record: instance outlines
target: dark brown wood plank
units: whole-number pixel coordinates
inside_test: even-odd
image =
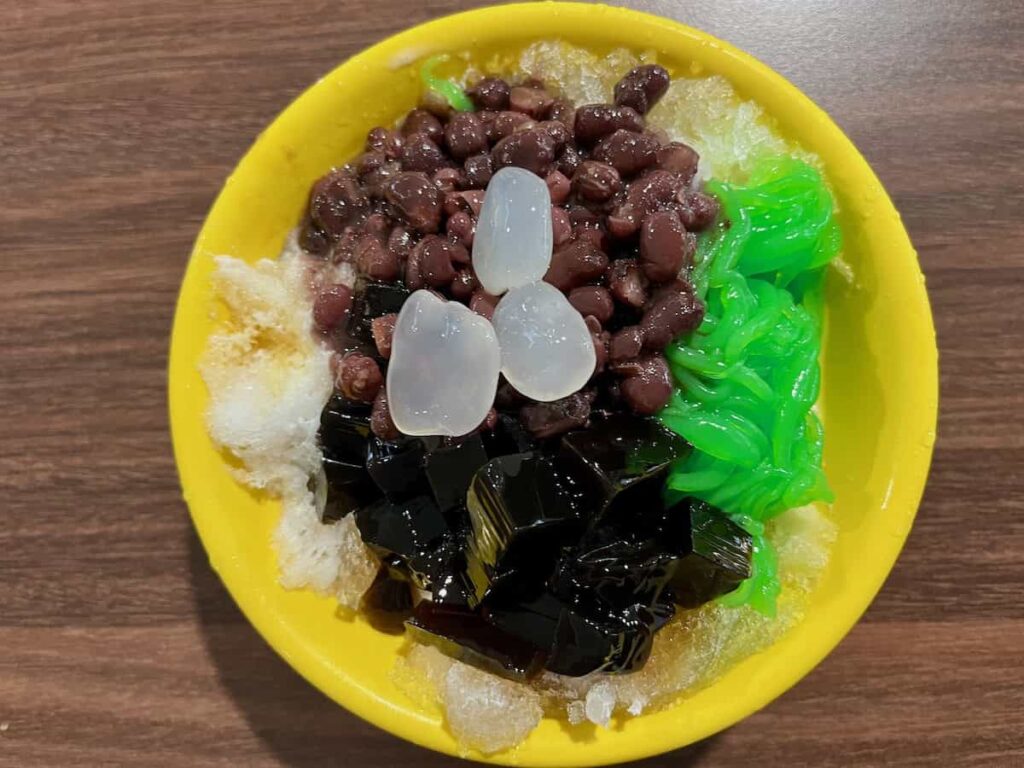
[[[0,765],[452,765],[454,761],[411,747],[346,714],[298,678],[249,628],[207,566],[180,499],[166,425],[164,371],[174,298],[193,238],[223,179],[259,130],[303,88],[347,55],[409,24],[477,3],[457,0],[312,0],[90,0],[0,1],[0,523]],[[1024,246],[1024,6],[1016,0],[781,3],[738,0],[639,0],[632,4],[709,30],[743,47],[789,77],[834,116],[869,159],[901,210],[927,275],[941,346],[942,415],[932,475],[915,529],[889,582],[862,622],[818,670],[767,709],[715,739],[645,765],[1018,765],[1024,763],[1024,673],[1021,666],[1024,576],[1024,321]]]

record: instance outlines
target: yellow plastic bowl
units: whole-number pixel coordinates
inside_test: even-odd
[[[423,713],[404,697],[388,678],[401,640],[336,617],[332,600],[280,588],[270,536],[279,511],[275,502],[257,499],[233,481],[226,465],[206,435],[203,417],[207,396],[195,365],[212,327],[209,282],[214,254],[229,254],[249,260],[275,256],[299,219],[311,182],[334,164],[359,152],[368,127],[393,121],[414,104],[419,90],[410,62],[431,52],[468,51],[477,58],[555,37],[598,50],[619,46],[657,50],[665,62],[683,72],[693,63],[729,79],[743,96],[760,102],[786,135],[821,157],[836,194],[854,282],[833,275],[827,289],[826,351],[823,359],[827,471],[835,490],[840,533],[830,565],[811,601],[806,619],[771,648],[735,666],[712,685],[669,709],[628,720],[622,728],[597,731],[592,741],[577,741],[554,720],[546,719],[519,749],[490,758],[496,763],[542,766],[598,765],[641,758],[687,745],[725,728],[767,704],[797,682],[834,647],[864,611],[890,571],[911,526],[925,481],[934,437],[937,402],[937,355],[928,300],[914,250],[886,193],[858,151],[826,114],[782,77],[744,53],[701,32],[667,20],[628,10],[588,4],[540,3],[485,8],[427,23],[392,37],[355,56],[314,85],[282,113],[259,138],[227,182],[198,237],[179,297],[170,358],[170,412],[176,458],[185,497],[212,564],[247,617],[276,651],[313,684],[350,711],[406,740],[452,755],[460,752],[437,713]]]

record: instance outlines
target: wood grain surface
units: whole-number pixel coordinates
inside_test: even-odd
[[[457,762],[408,745],[345,713],[300,679],[249,627],[208,567],[179,493],[167,429],[164,370],[174,301],[194,236],[223,179],[260,129],[303,88],[346,56],[400,28],[475,3],[456,0],[0,0],[0,766],[453,765]],[[941,420],[932,473],[916,525],[893,575],[864,619],[815,672],[768,708],[708,742],[643,763],[647,766],[1023,765],[1024,761],[1024,351],[1024,4],[1017,0],[912,1],[908,0],[643,0],[639,6],[706,29],[747,49],[791,79],[836,118],[872,164],[903,214],[927,275],[941,346]]]

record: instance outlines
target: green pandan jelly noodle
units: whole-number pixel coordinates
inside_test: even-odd
[[[435,56],[426,60],[422,65],[419,72],[421,81],[427,91],[442,99],[453,109],[460,112],[468,112],[473,111],[474,107],[472,102],[461,87],[453,80],[441,78],[435,75],[434,70],[448,57],[444,56]]]
[[[673,343],[666,351],[678,388],[659,418],[693,445],[693,452],[673,466],[665,492],[671,497],[694,496],[723,509],[754,537],[753,576],[721,601],[726,605],[748,604],[771,616],[780,590],[775,555],[765,537],[765,522],[787,509],[833,498],[822,468],[823,431],[813,408],[820,387],[820,285],[823,268],[838,252],[842,244],[831,195],[819,172],[805,163],[785,156],[763,160],[752,174],[747,187],[709,180],[707,190],[720,198],[722,209],[718,226],[701,239],[693,275],[695,289],[706,301],[706,317],[696,332]]]

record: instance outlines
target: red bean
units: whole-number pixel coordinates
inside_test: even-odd
[[[512,134],[535,128],[539,125],[538,122],[529,118],[515,125]]]
[[[495,169],[511,166],[520,167],[544,177],[553,168],[556,146],[554,140],[548,132],[542,129],[532,128],[532,129],[515,133],[500,140],[491,151]]]
[[[627,258],[614,261],[609,268],[607,277],[609,288],[613,297],[619,302],[635,308],[642,308],[648,299],[647,288],[648,282],[635,259]]]
[[[384,165],[388,159],[383,151],[375,150],[368,150],[358,157],[356,163],[356,170],[359,177],[362,178],[367,174],[378,169]]]
[[[316,224],[311,220],[307,219],[303,224],[300,230],[299,237],[299,244],[306,252],[316,256],[326,256],[330,250],[330,239],[326,233]]]
[[[653,165],[657,161],[656,153],[659,143],[651,136],[620,129],[600,141],[595,148],[593,158],[611,165],[623,176],[633,175]]]
[[[401,165],[398,161],[389,160],[377,168],[369,171],[360,177],[363,188],[372,198],[377,199],[383,198],[385,188],[390,181],[401,172]]]
[[[571,102],[563,99],[556,99],[549,110],[548,116],[548,120],[561,122],[568,130],[569,134],[569,140],[573,140],[576,110]]]
[[[520,420],[525,429],[538,439],[548,438],[588,425],[591,407],[590,398],[582,392],[577,392],[557,401],[532,403],[522,407],[519,414]]]
[[[444,128],[444,134],[445,142],[451,154],[455,157],[462,160],[472,155],[486,151],[488,147],[487,138],[483,123],[476,114],[468,112],[455,113]]]
[[[445,213],[450,216],[462,211],[471,213],[474,217],[478,216],[483,203],[485,192],[482,190],[467,190],[465,191],[448,193],[444,197],[443,205]]]
[[[552,206],[551,214],[552,216],[553,246],[558,247],[563,245],[571,240],[573,233],[571,220],[565,210],[558,206]]]
[[[679,192],[683,187],[682,180],[675,174],[659,170],[652,170],[633,182],[627,187],[626,202],[643,215],[658,210],[672,206]]]
[[[594,227],[583,227],[576,230],[576,240],[589,243],[593,247],[602,252],[607,252],[608,248],[608,239],[606,231],[603,226],[598,226]]]
[[[585,158],[578,148],[570,144],[565,146],[559,155],[557,163],[558,170],[568,177],[572,177],[582,161]]]
[[[414,247],[406,261],[404,279],[405,285],[411,292],[425,287],[426,283],[422,273],[422,250],[418,247]]]
[[[667,90],[670,84],[670,78],[667,70],[658,65],[643,65],[633,69],[622,78],[616,85],[614,89],[614,100],[617,105],[632,107],[640,114],[644,114],[657,103]]]
[[[657,150],[657,166],[661,169],[672,173],[679,174],[684,185],[689,185],[697,172],[699,163],[699,155],[694,149],[687,145],[679,142],[673,142]]]
[[[424,173],[404,172],[394,178],[385,188],[385,197],[388,203],[395,207],[406,222],[421,233],[432,233],[437,231],[440,224],[441,214],[441,192]]]
[[[644,120],[633,108],[606,104],[594,104],[580,107],[576,112],[574,128],[576,140],[586,144],[592,144],[620,129],[636,132],[641,132],[644,128]]]
[[[610,333],[602,329],[602,324],[597,318],[592,315],[585,315],[584,321],[590,334],[595,351],[595,364],[592,376],[603,371],[608,359],[608,349],[610,338]]]
[[[335,264],[346,263],[351,263],[355,261],[355,251],[361,236],[355,227],[347,227],[334,244],[331,253],[331,262]]]
[[[381,389],[384,381],[380,368],[374,358],[358,353],[353,353],[346,356],[341,362],[340,370],[336,379],[336,385],[345,397],[351,400],[366,402],[373,402]]]
[[[674,211],[668,210],[651,213],[644,219],[640,235],[640,263],[645,275],[653,282],[665,282],[676,278],[683,267],[691,261],[695,246],[692,236],[688,234]]]
[[[631,182],[626,189],[625,202],[614,210],[609,216],[609,228],[613,235],[620,238],[628,237],[637,231],[643,218],[653,211],[679,206],[677,198],[683,185],[681,178],[676,174],[661,170],[652,170]]]
[[[449,240],[448,244],[452,262],[457,267],[464,267],[471,265],[471,258],[470,251],[460,243]]]
[[[667,362],[661,354],[653,354],[647,356],[613,365],[613,370],[622,377],[620,388],[623,399],[633,412],[642,415],[652,415],[661,410],[669,401],[672,391],[672,382]]]
[[[485,131],[485,135],[487,135],[490,141],[490,133],[494,121],[498,113],[498,111],[482,109],[475,112],[475,113],[480,119]]]
[[[605,219],[603,215],[581,205],[566,206],[566,211],[572,223],[574,235],[577,240],[586,240],[598,249],[607,253],[609,244],[605,226]]]
[[[509,105],[511,110],[524,113],[537,121],[545,118],[554,102],[554,97],[543,88],[520,86],[510,88]]]
[[[453,298],[464,303],[468,303],[472,297],[473,293],[480,287],[477,279],[471,269],[463,269],[458,272],[451,284],[450,288]]]
[[[468,94],[478,109],[495,110],[503,110],[508,108],[510,96],[510,88],[507,82],[499,78],[493,77],[485,77],[476,83],[473,87],[469,89]]]
[[[352,293],[350,287],[341,283],[328,285],[319,292],[313,303],[313,315],[314,323],[317,329],[324,332],[330,331],[339,325],[348,315],[352,301]]]
[[[475,233],[475,223],[472,217],[467,213],[463,211],[459,211],[449,217],[446,223],[447,232],[451,240],[458,243],[467,249],[472,247]]]
[[[558,121],[549,120],[538,123],[536,127],[547,132],[551,136],[555,143],[556,151],[562,148],[567,142],[571,140],[571,132],[562,122]]]
[[[450,285],[456,274],[453,262],[468,263],[468,255],[462,246],[453,244],[435,235],[427,235],[416,247],[418,257],[420,273],[425,283],[432,288],[441,288]]]
[[[634,235],[637,231],[639,226],[639,222],[635,212],[628,206],[622,206],[609,214],[607,221],[607,226],[609,234],[613,237],[619,239],[624,239]]]
[[[604,202],[614,196],[621,188],[621,179],[618,171],[610,165],[597,161],[589,160],[581,163],[577,169],[572,179],[572,187],[579,196],[585,200],[592,202]]]
[[[695,231],[701,231],[712,225],[718,214],[720,206],[718,199],[714,197],[701,192],[686,192],[680,194],[682,201],[678,209],[680,217],[688,230]]]
[[[388,159],[395,160],[399,158],[404,144],[404,137],[399,132],[386,129],[382,127],[375,127],[368,133],[366,143],[366,149],[382,151]]]
[[[659,351],[669,344],[679,334],[697,329],[703,319],[705,309],[703,304],[690,290],[666,292],[651,301],[644,313],[641,323],[644,339],[644,346],[649,349]]]
[[[385,359],[389,359],[391,352],[393,334],[397,318],[397,313],[390,313],[374,318],[371,322],[371,332],[375,345],[380,356]]]
[[[405,227],[397,226],[390,232],[387,242],[387,247],[390,252],[394,254],[399,261],[403,261],[408,257],[412,250],[414,243],[414,239],[411,233]]]
[[[493,170],[491,158],[489,154],[479,154],[467,158],[464,163],[465,182],[467,189],[485,189],[493,174]]]
[[[568,302],[584,316],[592,316],[602,325],[607,323],[612,317],[614,310],[614,303],[610,293],[606,288],[599,286],[583,286],[571,290],[568,296]]]
[[[568,205],[565,209],[573,225],[574,229],[578,230],[582,228],[600,228],[602,221],[602,217],[601,213],[585,206],[576,204],[578,205]]]
[[[489,320],[493,317],[494,311],[499,299],[481,289],[474,292],[470,300],[469,308],[478,314]]]
[[[370,419],[370,426],[373,433],[380,439],[390,441],[398,439],[401,435],[391,417],[387,399],[386,388],[381,386],[373,403]]]
[[[400,271],[400,264],[396,255],[385,247],[378,238],[371,235],[365,235],[360,241],[356,249],[356,260],[359,271],[371,279],[386,282],[391,282],[397,279]]]
[[[431,174],[449,164],[448,158],[429,135],[424,133],[414,133],[407,136],[402,152],[401,159],[403,171],[417,171]]]
[[[387,216],[379,212],[371,213],[365,220],[362,229],[365,234],[373,236],[383,243],[387,241],[386,240],[391,228],[391,222]]]
[[[609,357],[613,364],[634,359],[640,355],[643,345],[643,333],[640,326],[633,325],[621,329],[611,336],[609,347]]]
[[[311,217],[316,224],[329,235],[336,238],[341,236],[345,228],[353,224],[366,214],[369,200],[353,175],[348,169],[338,169],[330,172],[315,183],[312,189],[309,208]]]
[[[593,316],[589,316],[584,319],[591,331],[591,336],[595,351],[595,359],[594,376],[604,370],[608,361],[609,351],[610,333],[606,331],[600,330],[600,325]],[[594,324],[598,330],[593,329]]]
[[[548,188],[552,204],[561,206],[569,196],[571,189],[571,183],[569,178],[557,170],[552,170],[545,178],[545,182]]]
[[[650,302],[656,300],[669,293],[692,292],[694,287],[688,280],[683,277],[679,276],[670,281],[655,287],[651,292]]]
[[[408,113],[401,126],[401,132],[406,138],[418,133],[424,134],[434,142],[439,143],[443,140],[444,130],[441,123],[436,116],[423,109],[414,109]]]
[[[485,124],[488,139],[493,142],[497,142],[501,139],[513,134],[518,126],[528,122],[533,122],[528,116],[522,113],[507,110],[498,113],[493,120]]]
[[[553,252],[550,266],[542,279],[560,290],[566,292],[599,278],[603,275],[608,267],[608,257],[590,241],[577,239]]]
[[[451,192],[463,185],[464,177],[461,169],[450,167],[445,167],[435,171],[432,175],[432,179],[437,187],[444,193]]]

